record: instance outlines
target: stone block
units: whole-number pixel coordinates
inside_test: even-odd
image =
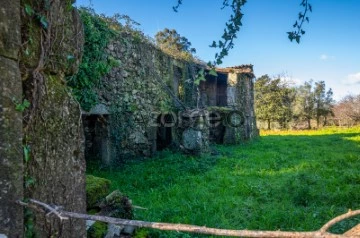
[[[18,57],[18,53],[20,48],[21,42],[21,30],[20,25],[21,27],[20,12],[20,0],[2,0],[0,8],[0,55],[8,58],[16,60]]]
[[[22,237],[23,225],[23,209],[14,202],[23,199],[23,149],[22,140],[23,136],[22,113],[15,109],[16,103],[22,103],[22,87],[20,75],[17,62],[0,56],[0,233],[4,233],[10,237]]]
[[[193,129],[194,128],[188,128],[183,132],[183,136],[182,141],[183,139],[183,145],[186,150],[195,151],[201,151],[203,146],[203,136],[201,132],[201,131]]]

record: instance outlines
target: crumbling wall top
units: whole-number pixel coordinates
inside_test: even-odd
[[[247,65],[241,65],[229,67],[223,68],[216,68],[216,71],[222,73],[234,73],[241,74],[239,73],[248,74],[254,77],[253,69],[253,65],[249,64],[245,64]]]

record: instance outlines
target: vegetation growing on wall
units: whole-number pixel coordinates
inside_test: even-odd
[[[109,130],[106,135],[110,138],[111,144],[110,153],[113,161],[120,161],[136,154],[149,155],[150,145],[149,140],[156,140],[156,130],[153,122],[156,122],[158,115],[172,111],[180,105],[182,109],[191,108],[196,105],[196,88],[200,82],[194,82],[198,68],[192,55],[193,50],[189,41],[175,32],[169,30],[162,35],[158,34],[158,43],[157,47],[153,41],[134,28],[135,23],[129,18],[119,15],[108,17],[96,14],[93,10],[81,8],[80,13],[85,25],[85,37],[86,41],[83,59],[79,72],[76,76],[69,79],[69,84],[74,90],[75,94],[83,109],[88,111],[97,104],[104,105],[109,112],[108,122]],[[124,20],[126,24],[121,24],[120,20]],[[176,51],[175,55],[170,53]]]
[[[84,196],[84,181],[83,177],[85,169],[84,159],[82,151],[82,135],[79,106],[68,92],[68,88],[64,85],[65,77],[75,74],[82,54],[83,38],[83,29],[78,13],[72,8],[73,0],[56,0],[50,1],[24,0],[22,1],[8,1],[8,6],[3,10],[13,12],[13,18],[19,20],[10,27],[16,28],[18,23],[20,29],[16,30],[16,37],[21,38],[21,43],[16,45],[20,50],[18,57],[18,66],[21,73],[22,97],[16,94],[16,98],[12,98],[17,110],[23,113],[23,149],[24,167],[19,169],[18,180],[23,179],[24,198],[31,198],[54,204],[60,204],[73,211],[83,212],[85,207]],[[85,229],[82,221],[72,221],[67,224],[60,224],[51,217],[45,217],[25,210],[24,217],[25,237],[48,237],[62,230],[64,237],[70,237],[71,230],[76,230],[80,233]],[[15,75],[17,70],[8,68],[15,73],[11,73]],[[57,186],[61,183],[61,188]]]
[[[85,38],[84,53],[82,61],[80,65],[79,72],[74,76],[68,78],[68,85],[73,88],[73,92],[76,98],[84,110],[88,111],[97,103],[98,99],[97,95],[94,89],[99,83],[100,78],[110,71],[111,68],[116,65],[116,61],[108,56],[105,50],[110,41],[115,35],[116,31],[110,27],[109,22],[104,17],[97,14],[91,9],[87,8],[80,8],[79,10],[81,18],[84,24]],[[68,56],[69,61],[72,61],[72,56]]]

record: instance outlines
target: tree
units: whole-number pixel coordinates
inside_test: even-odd
[[[313,118],[314,112],[314,108],[315,102],[314,97],[314,93],[312,92],[313,82],[311,79],[309,82],[305,82],[304,85],[301,86],[297,88],[297,94],[294,112],[294,117],[295,119],[306,120],[308,125],[308,129],[311,129],[311,119]]]
[[[355,122],[360,122],[360,94],[358,95],[348,95],[341,99],[339,103],[337,103],[334,107],[334,111],[335,117],[339,118],[340,119],[347,119],[349,118]]]
[[[221,38],[218,42],[214,41],[209,47],[218,48],[220,52],[215,54],[215,60],[208,64],[213,66],[222,64],[223,59],[234,46],[234,41],[237,37],[237,33],[239,32],[242,25],[241,21],[243,16],[242,7],[246,4],[247,0],[232,0],[230,4],[230,0],[223,0],[222,9],[229,7],[233,10],[229,20],[225,23],[225,27],[224,32]],[[309,22],[309,18],[308,16],[309,12],[312,12],[312,6],[309,2],[309,0],[301,0],[300,6],[304,9],[298,13],[298,18],[293,25],[294,31],[287,32],[289,40],[291,41],[295,40],[299,44],[301,37],[306,33],[303,26],[305,22]],[[172,8],[176,13],[184,0],[177,0],[177,5]]]
[[[277,121],[282,128],[286,128],[287,124],[292,118],[292,103],[294,99],[293,95],[293,90],[283,81],[280,78],[272,79],[267,75],[259,77],[255,82],[255,111],[258,119],[260,120],[267,121],[268,127],[267,129],[270,130],[272,121]]]
[[[295,118],[298,119],[307,121],[308,129],[312,128],[311,127],[311,120],[316,118],[317,126],[318,128],[322,117],[324,120],[324,126],[326,123],[328,115],[332,114],[333,102],[333,93],[331,87],[326,93],[326,87],[324,81],[319,81],[314,84],[312,80],[305,82],[303,86],[298,87],[297,92],[296,102],[294,112],[295,110]]]
[[[195,48],[191,48],[191,43],[187,38],[180,35],[175,29],[170,29],[166,28],[163,30],[158,32],[155,36],[156,44],[162,49],[166,52],[174,56],[179,56],[182,58],[190,59],[191,58],[193,53],[197,53]]]
[[[333,102],[333,93],[331,88],[326,92],[325,86],[325,82],[324,81],[320,81],[315,83],[314,93],[315,101],[315,109],[314,107],[315,112],[315,116],[318,128],[320,125],[320,120],[322,116],[324,119],[324,124],[322,125],[326,125],[328,115],[332,114]]]

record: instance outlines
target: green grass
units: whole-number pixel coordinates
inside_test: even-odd
[[[309,231],[318,229],[329,220],[351,209],[360,209],[360,127],[351,129],[330,129],[318,131],[284,132],[266,132],[259,140],[236,146],[216,146],[218,156],[206,155],[199,158],[166,151],[151,159],[131,161],[121,167],[104,170],[99,169],[94,165],[89,166],[88,173],[111,180],[113,189],[118,189],[131,198],[134,204],[148,209],[135,211],[135,219],[157,222],[181,223],[228,229],[239,229]],[[199,237],[196,235],[151,231],[151,237]],[[336,226],[332,231],[341,232],[359,222],[359,217]]]

